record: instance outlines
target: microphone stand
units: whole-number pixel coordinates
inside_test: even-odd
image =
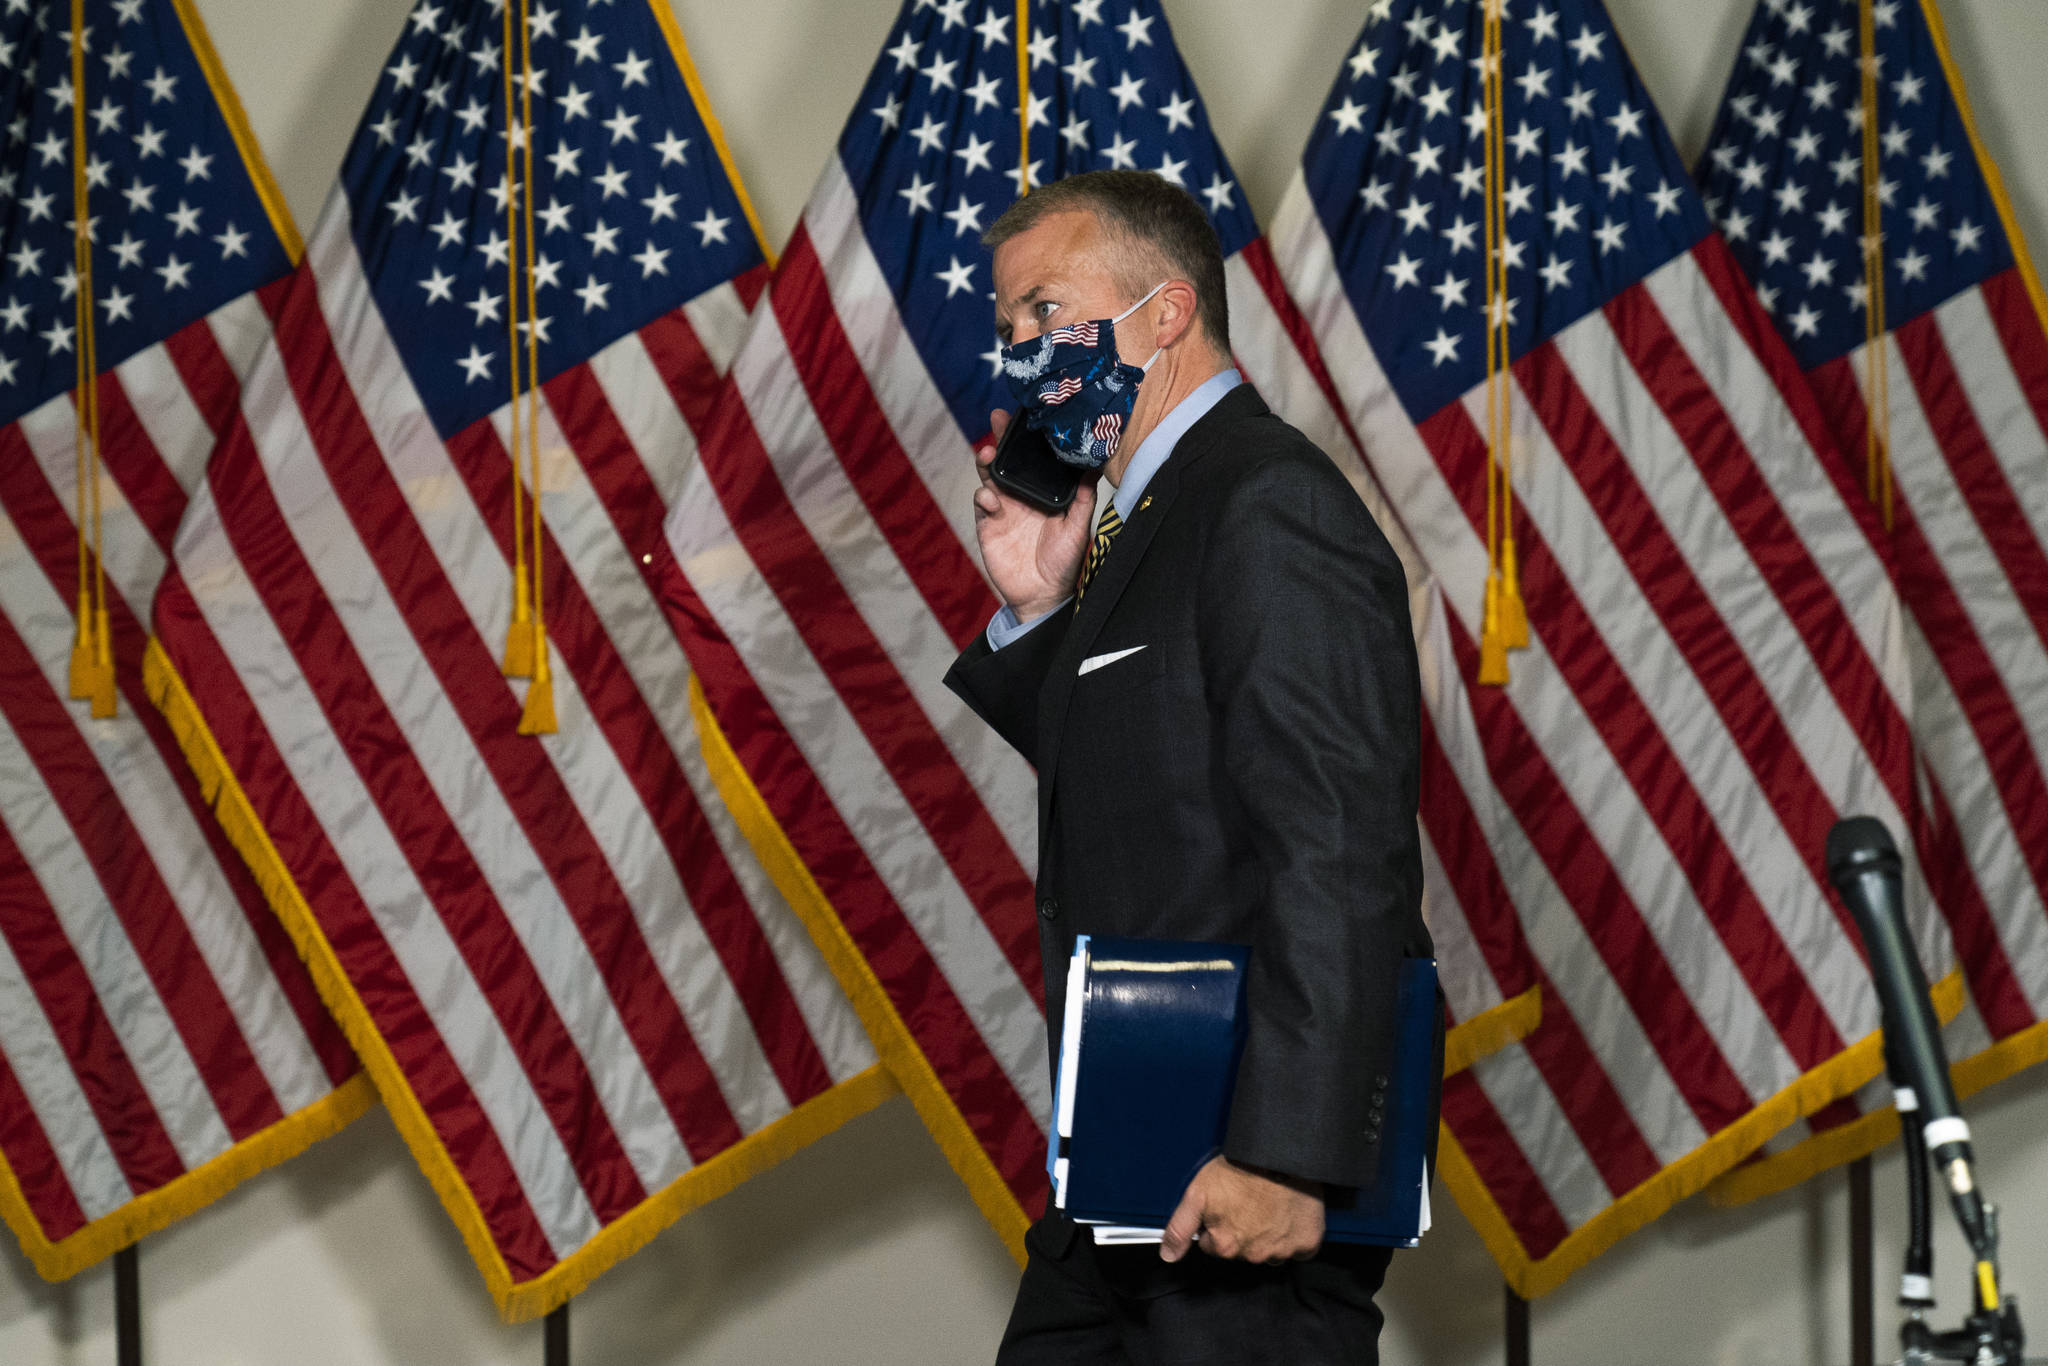
[[[1904,1366],[1954,1362],[1977,1366],[2021,1366],[2024,1340],[2016,1302],[2002,1293],[1998,1268],[1999,1216],[1976,1182],[1969,1124],[1960,1115],[1925,976],[1910,938],[1904,906],[1903,864],[1890,833],[1875,818],[1850,816],[1829,831],[1826,853],[1828,876],[1859,928],[1879,1002],[1887,1069],[1894,1088],[1907,1160],[1911,1228],[1899,1299],[1909,1313],[1900,1330]],[[1951,1209],[1972,1252],[1971,1311],[1960,1328],[1943,1332],[1932,1328],[1929,1167],[1944,1180]]]
[[[1905,1253],[1898,1300],[1908,1316],[1900,1327],[1901,1366],[1933,1366],[1941,1362],[1968,1363],[1972,1366],[2021,1366],[2024,1337],[2015,1300],[2009,1297],[1998,1308],[1986,1308],[1983,1285],[1973,1286],[1971,1313],[1961,1328],[1939,1332],[1927,1321],[1935,1306],[1932,1278],[1931,1209],[1928,1150],[1919,1121],[1917,1097],[1900,1079],[1887,1051],[1901,1123],[1901,1137],[1907,1176],[1909,1239]],[[1997,1286],[1998,1218],[1996,1207],[1985,1202],[1983,1246],[1972,1245],[1978,1263],[1990,1266],[1991,1285]]]
[[[1887,1017],[1885,1057],[1899,1115],[1908,1190],[1908,1244],[1904,1255],[1898,1302],[1908,1315],[1900,1328],[1901,1366],[1932,1366],[1949,1361],[1974,1366],[2023,1366],[2024,1335],[2015,1298],[2007,1296],[2000,1303],[1998,1259],[1999,1225],[1997,1208],[1983,1198],[1966,1163],[1958,1177],[1954,1164],[1947,1171],[1962,1228],[1974,1254],[1976,1284],[1971,1287],[1972,1310],[1960,1328],[1944,1331],[1933,1328],[1928,1319],[1936,1306],[1932,1277],[1930,1154],[1910,1071],[1892,1041],[1898,1034]],[[1981,1205],[1981,1218],[1974,1220],[1962,1217],[1965,1201]]]

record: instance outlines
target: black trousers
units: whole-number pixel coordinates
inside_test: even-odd
[[[1329,1243],[1312,1259],[1268,1267],[1218,1259],[1193,1249],[1179,1264],[1161,1262],[1156,1244],[1098,1248],[1087,1233],[1064,1217],[1047,1216],[1026,1233],[1028,1259],[1012,1314],[997,1355],[998,1366],[1376,1366],[1383,1315],[1374,1302],[1392,1256],[1388,1249]]]

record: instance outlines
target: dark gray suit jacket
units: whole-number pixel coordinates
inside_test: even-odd
[[[997,653],[978,636],[949,671],[946,684],[1039,768],[1039,896],[1047,1010],[1055,1051],[1071,947],[1077,933],[1249,944],[1250,1035],[1238,1079],[1225,1154],[1238,1163],[1341,1185],[1369,1184],[1377,1165],[1399,958],[1432,952],[1420,911],[1421,871],[1417,831],[1419,683],[1402,567],[1371,515],[1328,458],[1241,385],[1188,431],[1155,475],[1082,600]]]

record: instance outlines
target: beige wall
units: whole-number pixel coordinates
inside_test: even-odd
[[[986,1360],[1007,1308],[1015,1272],[900,1099],[682,1222],[575,1302],[576,1361],[654,1366],[832,1361],[837,1366],[906,1366]],[[151,1366],[538,1363],[539,1327],[500,1325],[453,1229],[381,1112],[146,1244],[143,1259]],[[1838,1175],[1747,1210],[1719,1211],[1694,1201],[1626,1243],[1535,1309],[1538,1360],[1584,1366],[1696,1363],[1772,1366],[1846,1361],[1843,1181]],[[896,7],[896,0],[673,0],[772,242],[786,238]],[[408,0],[197,0],[295,215],[310,228],[382,59],[402,24]],[[1269,215],[1363,6],[1358,0],[1166,0],[1180,41],[1255,209]],[[1950,28],[1994,153],[2004,164],[2032,240],[2048,249],[2048,84],[2036,72],[2048,44],[2048,9],[2037,0],[1949,0]],[[1463,1366],[1499,1361],[1500,1283],[1470,1226],[1451,1210],[1420,1251],[1399,1257],[1388,1294],[1387,1361]],[[1609,0],[1626,40],[1688,155],[1703,141],[1748,8],[1746,0]],[[2008,1207],[2008,1280],[2043,1322],[2048,1289],[2048,1075],[2013,1080],[1972,1104],[1991,1193]],[[0,1253],[0,1364],[111,1362],[111,1277],[104,1268],[50,1288],[11,1250]],[[1878,1166],[1881,1292],[1896,1269],[1899,1169],[1892,1160]],[[1945,1306],[1960,1306],[1961,1260],[1952,1238],[1943,1248]]]

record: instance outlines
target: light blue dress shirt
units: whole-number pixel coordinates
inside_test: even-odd
[[[1189,429],[1244,379],[1236,368],[1227,368],[1205,381],[1180,401],[1161,421],[1139,446],[1112,498],[1120,520],[1128,521],[1142,497],[1147,485]],[[1020,622],[1013,608],[1005,603],[987,626],[986,638],[992,650],[1002,649],[1054,615],[1066,602],[1029,622]]]

